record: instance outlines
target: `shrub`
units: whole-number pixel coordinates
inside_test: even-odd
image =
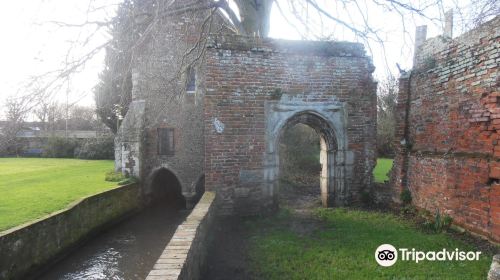
[[[86,140],[83,144],[79,150],[77,154],[77,158],[84,159],[114,159],[114,141],[112,137],[100,137],[98,138],[91,138]]]
[[[127,177],[120,172],[110,171],[105,174],[105,181],[114,182],[119,182],[125,179]]]
[[[428,210],[421,211],[421,218],[425,220],[422,224],[422,228],[427,231],[436,233],[440,233],[449,229],[451,225],[453,220],[449,215],[445,214],[444,216],[440,213],[439,209],[437,209],[435,214],[433,217]]]
[[[374,200],[370,192],[366,190],[361,193],[361,200],[363,204],[363,205],[368,206],[372,205],[374,201],[372,200]]]
[[[448,229],[449,228],[451,227],[453,220],[453,218],[451,216],[447,215],[445,215],[443,219],[443,224],[444,228]]]
[[[406,205],[411,203],[412,200],[411,193],[408,189],[406,189],[401,192],[400,198],[402,202],[402,203]]]
[[[118,184],[119,185],[125,185],[139,182],[139,179],[135,177],[131,176],[133,177],[128,177],[123,180],[119,181]]]
[[[128,184],[135,183],[139,182],[139,179],[137,177],[125,175],[120,172],[110,171],[105,174],[105,181],[113,182],[117,182],[118,185],[124,185]]]
[[[404,215],[413,216],[417,213],[417,209],[412,205],[406,205],[400,208],[400,214]]]
[[[73,158],[74,156],[75,150],[78,146],[77,140],[70,138],[52,137],[47,140],[47,144],[45,145],[43,155],[44,157],[59,158]]]
[[[440,213],[439,208],[436,212],[434,222],[434,231],[439,233],[440,232],[447,230],[451,225],[452,221],[452,219],[449,215],[445,215],[444,218]]]

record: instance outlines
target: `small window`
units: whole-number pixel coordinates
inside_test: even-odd
[[[174,129],[172,128],[158,128],[157,133],[158,131],[158,154],[161,155],[173,155],[174,153]]]
[[[186,88],[186,92],[191,93],[195,92],[196,90],[196,71],[194,67],[189,67],[187,73],[187,79]]]

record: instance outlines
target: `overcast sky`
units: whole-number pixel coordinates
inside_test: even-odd
[[[0,14],[0,32],[2,39],[0,46],[0,103],[4,102],[6,97],[20,92],[21,84],[31,76],[58,69],[66,59],[70,60],[94,48],[109,39],[107,33],[102,30],[84,46],[71,44],[72,41],[82,42],[91,34],[95,33],[94,27],[80,28],[60,27],[48,21],[60,21],[70,23],[80,23],[86,20],[100,20],[113,17],[114,8],[104,9],[88,14],[88,0],[19,0],[17,1],[4,1]],[[442,26],[422,18],[406,16],[404,22],[408,33],[404,36],[402,31],[403,21],[399,15],[386,11],[360,0],[362,13],[370,20],[374,29],[384,30],[385,51],[376,43],[370,45],[376,70],[375,74],[377,78],[383,78],[390,71],[396,74],[396,61],[406,69],[411,68],[411,62],[414,30],[416,25],[428,24],[428,37],[440,35]],[[289,21],[285,19],[275,6],[272,11],[270,37],[289,39],[317,38],[313,35],[321,34],[335,40],[355,41],[357,39],[344,30],[330,21],[323,19],[321,31],[319,18],[316,13],[309,12],[309,16],[304,18],[310,23],[312,31],[305,29],[291,14],[286,0],[280,0],[280,6]],[[84,71],[74,77],[69,85],[60,90],[55,98],[64,102],[68,93],[69,102],[87,105],[93,105],[92,90],[98,79],[98,74],[103,68],[104,52],[100,52],[85,68]],[[445,0],[445,9],[458,5],[467,6],[472,1]],[[335,1],[319,0],[325,10],[332,11],[336,10]],[[105,5],[119,2],[119,0],[97,0],[98,5]],[[442,11],[437,7],[431,7],[433,17],[439,17]],[[354,16],[354,20],[363,20]],[[300,13],[306,14],[305,8]],[[67,51],[73,46],[72,52]]]

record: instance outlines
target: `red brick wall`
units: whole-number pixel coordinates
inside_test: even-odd
[[[417,53],[415,66],[410,75],[402,78],[399,97],[397,137],[398,152],[392,176],[392,183],[395,191],[394,199],[398,200],[399,192],[406,186],[412,193],[413,201],[416,206],[433,211],[439,210],[452,216],[456,224],[500,242],[500,185],[496,183],[500,178],[500,146],[498,145],[500,124],[500,78],[498,74],[500,38],[497,31],[500,27],[500,16],[482,26],[453,40],[440,37],[427,40]],[[404,138],[406,143],[400,144]]]
[[[365,56],[362,45],[350,43],[311,43],[267,40],[263,42],[243,37],[226,37],[216,39],[212,47],[207,50],[205,83],[206,87],[204,116],[205,122],[205,169],[207,190],[216,190],[221,202],[223,212],[256,212],[272,206],[261,185],[257,184],[248,188],[241,183],[242,172],[264,174],[265,138],[265,101],[275,98],[278,92],[306,101],[316,101],[331,100],[334,96],[338,101],[347,103],[347,122],[348,148],[354,152],[354,174],[352,181],[348,182],[352,190],[352,200],[356,201],[360,190],[371,183],[371,172],[375,157],[375,141],[376,105],[375,84],[370,76],[374,69],[369,58]],[[223,133],[216,133],[213,122],[216,118],[225,125]],[[236,201],[236,196],[245,198]]]

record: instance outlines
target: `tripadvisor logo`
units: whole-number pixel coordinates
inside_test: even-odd
[[[375,251],[375,259],[379,265],[386,267],[394,265],[398,259],[398,255],[401,261],[411,261],[418,263],[425,260],[430,261],[478,261],[482,252],[479,251],[461,251],[457,248],[454,250],[443,249],[439,251],[419,251],[414,248],[410,249],[404,248],[399,248],[399,250],[390,244],[381,244]]]
[[[398,258],[398,253],[395,247],[389,244],[382,244],[376,249],[375,254],[375,258],[378,264],[386,267],[391,266],[395,264]]]

